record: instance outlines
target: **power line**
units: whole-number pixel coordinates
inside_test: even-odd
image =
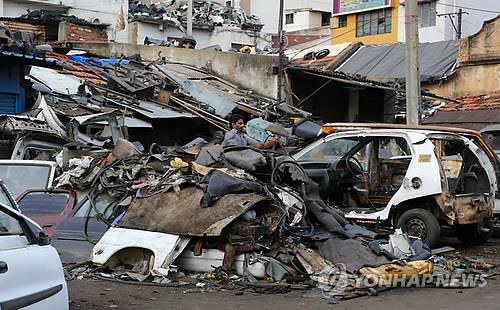
[[[500,14],[500,11],[496,11],[481,9],[468,7],[456,5],[448,4],[441,3],[437,2],[438,5],[446,6],[450,7],[459,8],[470,10],[478,11],[482,12],[493,13]]]

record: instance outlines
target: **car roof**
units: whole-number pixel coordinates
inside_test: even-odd
[[[473,130],[461,128],[439,126],[417,125],[396,124],[380,123],[327,123],[322,126],[322,132],[327,133],[331,133],[327,130],[335,131],[335,129],[378,129],[387,129],[396,130],[400,132],[410,131],[429,132],[427,133],[433,132],[461,134],[466,135],[479,135],[479,132]]]

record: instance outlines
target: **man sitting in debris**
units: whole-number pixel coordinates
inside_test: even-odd
[[[245,124],[242,116],[238,114],[232,114],[229,118],[229,123],[231,130],[225,134],[222,144],[223,147],[230,146],[250,146],[258,148],[270,148],[278,143],[278,139],[274,137],[269,137],[265,142],[259,142],[249,137],[245,132]]]

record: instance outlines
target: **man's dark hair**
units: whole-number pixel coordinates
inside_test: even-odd
[[[232,129],[232,124],[233,124],[237,123],[241,118],[242,120],[244,119],[242,115],[238,114],[231,114],[229,117],[229,128]]]

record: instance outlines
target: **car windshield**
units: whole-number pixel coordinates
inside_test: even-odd
[[[38,215],[54,215],[61,214],[67,204],[69,197],[68,193],[35,192],[34,192],[30,192],[20,199],[18,203],[19,207],[23,213],[29,216]]]
[[[337,161],[361,142],[358,138],[339,138],[337,139],[325,140],[321,143],[316,145],[312,148],[296,158],[297,161],[302,162],[333,162]]]
[[[14,197],[18,197],[23,192],[28,189],[42,189],[47,188],[50,175],[51,167],[47,165],[38,165],[16,164],[2,164],[0,167],[0,179],[1,177]]]

